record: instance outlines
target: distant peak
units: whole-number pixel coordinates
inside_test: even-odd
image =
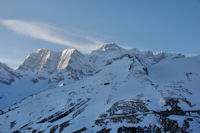
[[[77,50],[73,48],[68,48],[66,49],[65,49],[61,52],[72,52],[72,53]]]
[[[103,52],[104,51],[111,49],[121,49],[123,48],[114,43],[110,43],[112,44],[105,44],[100,48]]]
[[[109,43],[111,44],[105,44],[100,48],[104,48],[115,47],[120,47],[118,45],[114,43]]]
[[[161,51],[160,51],[152,53],[155,55],[157,55],[165,54],[165,52]]]
[[[40,48],[36,50],[36,53],[46,52],[50,51],[50,50],[42,48]]]
[[[62,54],[70,54],[68,55],[77,54],[81,55],[83,54],[76,49],[74,48],[69,48],[64,50],[63,49]]]

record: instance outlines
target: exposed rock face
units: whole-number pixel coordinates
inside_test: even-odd
[[[142,113],[144,113],[149,112],[149,111],[145,105],[149,101],[144,101],[136,99],[131,99],[129,100],[125,100],[119,101],[113,104],[111,108],[106,111],[106,113],[100,115],[100,119],[96,120],[95,123],[97,125],[103,126],[103,127],[107,125],[107,124],[111,122],[114,123],[119,123],[125,121],[128,123],[139,123],[141,120],[141,116],[138,116]]]
[[[90,74],[94,71],[94,69],[90,63],[88,61],[87,57],[84,57],[86,56],[82,54],[78,51],[74,49],[67,49],[63,51],[60,57],[60,59],[57,66],[57,70],[63,72],[63,73],[66,72],[70,73],[71,77],[76,80],[80,79],[81,77],[82,79],[82,76]]]
[[[40,49],[35,52],[29,55],[25,60],[21,66],[20,64],[20,66],[17,71],[18,71],[24,75],[34,75],[40,79],[49,79],[51,82],[54,81],[58,82],[64,80],[65,78],[68,79],[72,79],[77,80],[86,75],[91,73],[95,70],[94,69],[88,62],[87,58],[85,56],[75,49],[68,49],[64,50],[60,53],[55,52],[45,49]]]
[[[123,127],[118,126],[117,132],[122,133],[127,132],[125,133],[142,132],[158,133],[165,132],[176,132],[180,133],[184,132],[187,133],[191,132],[190,126],[191,122],[199,119],[200,115],[200,110],[189,110],[185,111],[180,108],[182,107],[177,107],[177,103],[179,103],[179,100],[172,98],[168,98],[168,102],[163,106],[167,106],[169,103],[172,107],[171,111],[167,110],[162,111],[150,110],[146,107],[150,101],[144,101],[135,99],[118,101],[119,102],[114,103],[111,108],[106,111],[106,113],[102,114],[98,117],[101,117],[95,121],[95,124],[102,127],[105,131],[107,130],[103,127],[107,127],[108,124],[116,125],[120,123],[129,123],[130,125],[128,126],[121,126]],[[180,120],[174,120],[169,118],[174,116],[177,117],[184,117],[184,119]],[[154,121],[151,122],[151,121],[153,117]],[[175,102],[175,105],[171,104]],[[187,114],[191,114],[192,115],[187,115]],[[131,125],[135,125],[133,126],[129,126]],[[179,123],[181,122],[182,124]],[[122,125],[124,124],[119,124]]]
[[[18,69],[19,70],[22,72],[26,72],[26,71],[28,72],[37,73],[41,73],[48,72],[46,73],[51,74],[56,71],[58,61],[59,59],[59,53],[54,52],[49,50],[43,49],[38,49],[37,51],[29,55]]]

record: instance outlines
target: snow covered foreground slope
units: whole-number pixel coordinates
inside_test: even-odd
[[[17,82],[22,82],[26,83],[34,78],[34,82],[31,83],[33,88],[37,86],[41,89],[46,87],[47,89],[37,94],[33,93],[33,95],[3,110],[0,116],[0,130],[2,133],[7,132],[62,132],[66,133],[77,132],[140,132],[193,132],[198,133],[200,130],[200,101],[198,97],[200,94],[200,72],[199,68],[200,64],[200,56],[186,58],[179,54],[167,54],[162,52],[155,54],[151,52],[141,52],[135,49],[127,50],[113,44],[103,46],[89,55],[77,54],[80,56],[65,56],[66,60],[61,56],[53,57],[48,62],[49,56],[44,56],[35,67],[30,70],[25,61],[22,67],[15,72],[20,73],[23,77],[17,81],[13,82],[10,86],[16,86]],[[59,77],[61,75],[63,76],[62,80],[54,80],[55,77]],[[64,67],[57,67],[61,64],[65,64]],[[59,62],[67,62],[65,63],[57,63]],[[26,78],[27,82],[23,82]],[[31,60],[30,62],[36,63]],[[73,78],[74,76],[79,78]]]

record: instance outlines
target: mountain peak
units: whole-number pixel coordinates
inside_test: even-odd
[[[114,43],[109,43],[111,44],[105,44],[101,47],[99,48],[103,51],[106,51],[110,49],[119,49],[123,48]]]
[[[77,49],[73,48],[67,48],[69,49],[64,49],[62,52],[62,54],[66,54],[66,53],[70,55],[75,54],[81,54],[82,55]]]
[[[40,48],[36,50],[36,53],[44,52],[47,51],[51,51],[49,50],[44,48]]]
[[[37,72],[45,68],[47,68],[52,71],[55,70],[56,66],[55,66],[57,62],[59,55],[59,53],[46,49],[41,48],[39,49],[35,52],[32,53],[28,56],[27,57],[24,61],[22,65],[17,69],[20,70],[31,70],[33,72]]]
[[[75,59],[82,57],[84,57],[84,55],[77,50],[73,48],[70,48],[63,50],[61,53],[60,59],[58,63],[57,69],[60,70],[65,68],[70,64],[72,60],[70,59],[74,58],[72,59],[76,58]]]
[[[32,54],[38,55],[42,55],[41,56],[45,54],[57,53],[48,49],[42,48],[40,48],[38,49],[34,52]]]

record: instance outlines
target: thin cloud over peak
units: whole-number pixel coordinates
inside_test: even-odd
[[[91,37],[87,35],[83,35],[79,33],[75,33],[72,31],[68,31],[64,32],[64,30],[62,30],[54,26],[52,26],[48,24],[36,22],[29,21],[15,20],[1,20],[0,23],[8,28],[13,31],[19,34],[41,40],[46,41],[60,45],[62,45],[72,48],[70,47],[75,48],[83,52],[89,52],[97,48],[105,42],[103,42],[98,40]]]

